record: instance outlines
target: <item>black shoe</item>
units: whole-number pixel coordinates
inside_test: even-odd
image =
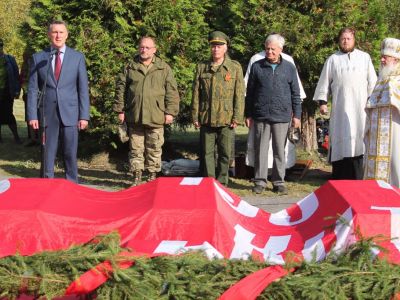
[[[147,182],[149,182],[155,180],[157,176],[157,173],[155,172],[150,172],[147,178]]]
[[[260,185],[256,185],[252,188],[252,192],[257,194],[261,194],[264,190],[264,187]]]
[[[288,194],[288,190],[286,186],[284,185],[277,185],[273,187],[273,192],[284,195]]]
[[[134,175],[133,184],[132,186],[136,186],[140,185],[142,178],[142,173],[139,169],[139,171],[134,171]]]
[[[40,145],[38,141],[32,140],[30,141],[26,144],[25,143],[25,147],[31,147]]]

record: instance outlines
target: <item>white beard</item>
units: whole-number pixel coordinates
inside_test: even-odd
[[[383,65],[381,64],[379,71],[379,77],[383,79],[384,80],[388,78],[389,76],[398,73],[396,72],[399,68],[399,63],[392,63],[394,64],[387,65]]]

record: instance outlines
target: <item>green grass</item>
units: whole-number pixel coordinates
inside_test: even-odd
[[[326,158],[315,152],[309,153],[297,148],[297,159],[302,160],[307,160],[311,159],[313,162],[312,166],[303,179],[299,180],[299,176],[288,173],[288,178],[287,186],[289,190],[289,197],[298,198],[300,199],[312,192],[327,181],[329,177],[330,167],[326,162]],[[173,158],[181,158],[198,159],[197,153],[199,145],[199,130],[191,128],[187,131],[173,130],[167,144],[170,143],[169,154],[173,153]],[[253,184],[249,179],[230,178],[229,188],[235,193],[240,196],[247,196],[252,195],[251,190]],[[246,152],[246,144],[248,129],[243,126],[239,126],[236,130],[236,155],[244,155]],[[276,193],[272,192],[272,187],[269,182],[267,189],[259,197],[276,197]]]
[[[18,122],[20,136],[24,141],[24,145],[18,145],[14,143],[11,133],[6,125],[2,125],[3,141],[0,145],[0,178],[11,177],[21,177],[26,178],[39,177],[40,163],[40,147],[26,147],[27,139],[26,123],[24,121],[24,105],[22,100],[15,100],[14,112]],[[128,167],[127,150],[126,143],[122,148],[111,153],[100,151],[84,157],[80,154],[78,164],[81,183],[101,189],[112,190],[118,190],[127,188],[131,186],[131,178],[127,173]],[[305,177],[299,181],[297,176],[288,174],[288,181],[289,197],[300,199],[316,189],[328,179],[330,168],[317,153],[307,153],[298,149],[297,158],[302,159],[313,159],[313,164]],[[198,159],[197,152],[199,148],[199,131],[193,128],[183,131],[173,128],[170,135],[166,140],[163,151],[163,159],[168,160],[180,158]],[[241,196],[251,196],[252,182],[247,179],[230,178],[229,188],[235,193]],[[242,126],[236,129],[236,155],[245,154],[246,148],[247,128]],[[55,177],[63,178],[63,170],[61,162],[57,161]],[[259,196],[263,197],[277,197],[270,187]],[[90,141],[80,142],[80,148],[86,147]]]

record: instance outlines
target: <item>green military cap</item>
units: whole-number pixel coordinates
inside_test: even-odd
[[[210,44],[216,44],[218,45],[229,44],[230,41],[228,36],[222,32],[220,31],[214,31],[209,34],[209,38],[208,39]]]

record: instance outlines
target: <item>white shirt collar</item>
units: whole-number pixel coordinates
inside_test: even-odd
[[[63,47],[58,50],[62,53],[65,53],[66,49],[66,45],[63,46]],[[51,47],[51,50],[54,50],[56,48]]]

